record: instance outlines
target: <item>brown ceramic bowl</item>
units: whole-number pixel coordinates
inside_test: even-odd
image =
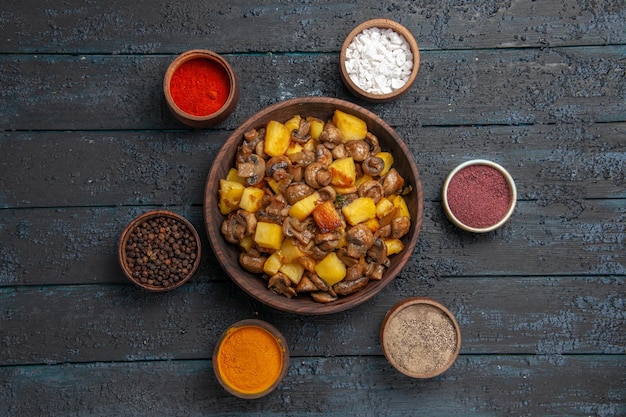
[[[461,337],[460,326],[451,312],[445,307],[436,301],[425,297],[414,297],[399,302],[389,311],[384,319],[381,327],[380,338],[383,351],[387,359],[397,370],[406,375],[415,378],[431,378],[441,374],[450,368],[457,358],[461,348]]]
[[[416,164],[407,146],[394,130],[384,121],[373,113],[355,104],[334,98],[320,97],[308,97],[288,100],[271,106],[252,116],[233,132],[216,155],[206,183],[204,201],[204,217],[210,243],[215,254],[222,267],[233,280],[247,293],[259,301],[276,309],[297,314],[314,315],[334,313],[352,308],[372,298],[396,277],[412,254],[420,232],[423,216],[423,197],[422,186]],[[394,166],[405,179],[405,186],[411,186],[413,191],[404,197],[407,203],[412,220],[410,230],[402,239],[404,246],[403,251],[390,257],[391,264],[380,281],[371,281],[360,291],[340,298],[336,301],[324,304],[313,301],[309,296],[298,296],[291,298],[275,294],[267,288],[267,282],[258,274],[253,274],[243,269],[238,263],[239,247],[227,242],[221,233],[221,225],[225,217],[220,212],[218,205],[219,180],[225,178],[230,168],[235,166],[235,157],[238,146],[243,142],[243,133],[251,129],[264,127],[270,120],[285,122],[294,115],[317,117],[325,121],[330,119],[336,109],[355,115],[366,121],[369,131],[378,137],[382,149],[393,153],[395,160]]]
[[[460,164],[450,172],[445,181],[442,190],[442,205],[447,216],[452,223],[463,230],[476,233],[486,233],[497,229],[504,225],[509,219],[513,213],[516,205],[517,197],[516,185],[512,177],[506,169],[497,163],[488,160],[480,159],[474,159]],[[490,168],[505,181],[509,192],[509,199],[507,208],[502,211],[501,215],[487,225],[476,223],[472,223],[472,217],[463,217],[461,213],[455,212],[455,208],[451,206],[451,201],[449,197],[449,190],[451,182],[455,176],[465,169],[473,166],[482,166]],[[485,214],[488,208],[479,209],[479,204],[471,211],[476,211]],[[496,187],[490,187],[489,194],[496,191]],[[467,196],[463,200],[468,203],[472,200]],[[480,204],[489,200],[486,198],[481,198]],[[470,194],[472,189],[468,189],[463,191]]]
[[[388,19],[373,19],[364,22],[353,29],[346,38],[342,46],[340,57],[340,68],[342,78],[348,90],[358,97],[367,101],[374,102],[386,102],[397,98],[406,92],[414,82],[418,73],[420,62],[420,54],[417,42],[410,31],[407,28],[396,22]],[[390,29],[400,35],[405,39],[409,46],[413,56],[413,66],[409,77],[403,86],[388,93],[374,93],[366,90],[358,85],[351,77],[348,72],[346,65],[347,58],[346,53],[349,47],[357,35],[361,34],[364,30],[372,28]]]
[[[198,128],[204,128],[216,125],[226,120],[234,111],[237,106],[239,100],[240,90],[239,82],[235,72],[229,64],[223,57],[216,53],[208,50],[195,49],[183,53],[176,58],[169,66],[164,76],[163,87],[165,96],[168,107],[175,117],[183,123],[191,127]],[[223,72],[224,76],[228,79],[229,89],[224,103],[218,110],[205,114],[192,114],[189,109],[183,109],[175,100],[172,95],[171,86],[172,77],[181,66],[193,60],[208,60],[217,68]],[[215,95],[216,99],[224,99]]]
[[[201,257],[201,244],[199,236],[193,225],[184,217],[176,213],[165,210],[155,210],[142,214],[131,221],[121,234],[118,251],[118,259],[124,273],[129,280],[140,287],[153,292],[160,292],[172,290],[182,285],[191,278],[199,266]],[[160,223],[163,219],[169,222],[170,229],[165,225],[163,230],[156,231],[151,235],[146,237],[148,242],[141,245],[143,249],[140,253],[147,258],[141,262],[151,264],[158,268],[165,264],[170,271],[169,279],[160,280],[158,275],[150,267],[144,275],[132,267],[137,264],[128,254],[128,250],[135,240],[134,232],[150,222]],[[167,248],[169,237],[174,238],[174,243],[181,244],[180,230],[172,230],[173,220],[177,226],[184,225],[188,232],[187,240],[195,243],[186,245],[192,250],[193,255],[178,255],[174,252],[175,248],[169,254]],[[165,248],[158,247],[165,243]],[[184,260],[188,265],[183,265]],[[161,232],[162,236],[157,235]]]
[[[221,336],[214,350],[212,358],[214,372],[218,381],[222,387],[234,396],[245,399],[254,399],[262,397],[274,391],[284,378],[287,372],[289,363],[289,354],[288,345],[282,334],[272,325],[264,321],[256,319],[246,319],[231,325]],[[270,363],[273,363],[272,374],[268,371]],[[254,380],[249,375],[255,375]],[[257,378],[260,374],[263,380]]]

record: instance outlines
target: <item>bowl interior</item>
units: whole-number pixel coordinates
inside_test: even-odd
[[[210,243],[217,258],[223,268],[234,281],[246,292],[259,301],[276,309],[293,313],[314,315],[333,313],[351,308],[370,299],[394,279],[413,252],[422,225],[423,209],[423,198],[422,187],[417,167],[408,148],[394,130],[375,114],[350,102],[332,98],[318,97],[309,97],[288,100],[266,108],[248,119],[228,138],[216,156],[209,173],[205,189],[204,204],[204,216]],[[224,216],[220,213],[218,205],[219,180],[225,177],[228,171],[234,164],[237,147],[243,140],[243,133],[250,129],[264,127],[271,119],[283,122],[295,115],[318,117],[323,120],[329,120],[336,109],[356,115],[366,121],[369,131],[378,137],[382,149],[392,152],[395,160],[394,166],[405,179],[405,185],[410,185],[414,191],[405,196],[412,220],[410,230],[402,239],[405,247],[402,252],[391,257],[391,264],[380,281],[370,281],[365,288],[356,293],[342,297],[332,303],[324,304],[313,301],[309,296],[298,296],[290,299],[282,295],[275,294],[268,289],[265,282],[260,276],[245,271],[238,263],[239,248],[226,242],[220,230]]]
[[[137,217],[130,222],[121,234],[118,251],[118,259],[122,269],[127,278],[134,283],[139,286],[150,291],[157,292],[169,291],[182,285],[191,278],[198,268],[200,263],[201,255],[201,242],[197,231],[193,225],[185,218],[173,212],[165,210],[153,210]],[[185,225],[195,240],[196,244],[196,257],[186,276],[168,286],[152,285],[142,282],[134,277],[127,263],[127,258],[126,251],[128,239],[136,228],[146,222],[159,217],[164,217],[177,220]]]
[[[387,19],[371,19],[360,24],[353,29],[346,38],[343,43],[340,55],[340,67],[342,79],[350,91],[358,97],[371,102],[385,102],[396,98],[403,94],[409,89],[416,79],[419,70],[420,60],[420,54],[418,44],[410,31],[405,27],[397,22]],[[356,36],[365,30],[371,28],[390,29],[399,34],[407,41],[413,55],[413,66],[411,74],[404,86],[388,94],[375,94],[367,91],[359,87],[350,77],[346,69],[346,51]]]
[[[287,341],[277,328],[267,322],[257,319],[245,319],[235,323],[223,332],[218,341],[214,349],[212,357],[213,361],[213,367],[216,377],[223,388],[233,395],[245,399],[254,399],[262,397],[272,392],[283,381],[288,369],[290,356]],[[246,327],[254,327],[259,328],[269,333],[275,340],[280,351],[281,359],[281,368],[279,373],[273,384],[264,390],[253,393],[240,392],[237,388],[230,386],[224,379],[220,371],[219,361],[220,351],[222,345],[230,333]]]
[[[182,122],[193,127],[208,127],[219,123],[225,120],[234,110],[238,103],[240,92],[240,88],[236,74],[228,62],[220,55],[212,51],[199,49],[195,49],[184,52],[173,60],[166,71],[163,82],[163,87],[164,93],[168,106],[176,118]],[[229,81],[229,94],[223,106],[218,110],[210,114],[201,116],[188,113],[179,107],[172,97],[171,90],[171,83],[172,77],[181,65],[195,59],[206,59],[211,61],[218,65],[226,71]]]
[[[517,200],[517,191],[515,183],[509,172],[502,166],[492,161],[483,159],[474,159],[462,163],[457,166],[449,173],[444,182],[442,190],[442,204],[445,212],[450,221],[458,227],[466,231],[477,233],[485,233],[490,232],[499,228],[507,222],[514,212]],[[511,197],[508,210],[500,220],[491,226],[483,228],[477,228],[465,224],[455,216],[449,205],[448,196],[448,189],[451,181],[462,169],[474,165],[484,165],[495,169],[502,174],[508,185]]]
[[[462,341],[460,327],[454,315],[444,306],[435,300],[425,297],[411,297],[396,304],[386,315],[381,326],[380,337],[384,354],[390,363],[399,371],[411,377],[418,378],[431,378],[441,374],[451,367],[456,360],[460,352]],[[401,322],[407,319],[414,327],[414,332],[402,332],[402,337],[416,336],[422,333],[416,327],[425,326],[431,332],[433,327],[439,329],[441,338],[437,337],[428,340],[428,348],[433,350],[432,355],[426,351],[414,359],[440,362],[437,367],[433,368],[429,365],[423,365],[424,369],[419,371],[411,369],[401,362],[412,362],[406,358],[402,360],[395,360],[393,356],[414,355],[415,350],[400,353],[399,350],[405,350],[402,344],[395,343],[391,340],[399,335],[390,327],[394,327],[394,322]],[[397,318],[408,308],[414,308],[414,311],[408,314],[409,318]],[[457,341],[454,346],[447,342],[446,338]],[[420,314],[420,318],[414,317],[409,317],[414,314]],[[406,323],[398,327],[404,329]],[[448,356],[441,354],[447,350]],[[448,358],[446,362],[442,362],[444,358]]]

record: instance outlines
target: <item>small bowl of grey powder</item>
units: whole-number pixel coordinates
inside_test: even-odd
[[[383,102],[392,100],[405,93],[411,86],[415,80],[419,69],[420,59],[418,44],[409,30],[397,22],[387,19],[372,19],[362,23],[352,30],[343,43],[340,58],[341,76],[346,86],[353,94],[362,99],[372,102]]]
[[[415,378],[430,378],[440,375],[451,367],[457,358],[461,348],[461,334],[459,324],[451,312],[441,304],[431,299],[424,297],[414,297],[402,301],[395,305],[387,314],[382,324],[380,337],[383,351],[386,358],[397,370],[406,375]]]

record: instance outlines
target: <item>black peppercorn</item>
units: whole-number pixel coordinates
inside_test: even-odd
[[[142,283],[154,286],[169,287],[183,279],[187,276],[196,257],[197,245],[191,232],[184,223],[178,220],[160,216],[150,219],[139,225],[131,232],[126,241],[126,264],[131,270],[131,274]]]

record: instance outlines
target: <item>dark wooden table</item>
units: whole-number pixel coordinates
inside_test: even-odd
[[[623,0],[583,1],[456,2],[451,0],[334,2],[176,1],[93,2],[4,0],[0,17],[0,416],[112,415],[117,416],[286,415],[429,415],[626,416],[626,9]],[[419,167],[426,197],[422,234],[410,262],[393,283],[369,302],[344,313],[315,317],[284,314],[255,302],[227,278],[208,246],[202,215],[204,182],[217,150],[237,125],[262,108],[285,99],[313,95],[347,99],[368,108],[392,125],[408,144]],[[124,277],[115,258],[119,235],[130,219],[153,208],[166,208],[187,216],[201,232],[205,249],[201,268],[191,281],[173,292],[154,295],[132,286]],[[422,61],[417,81],[408,94],[388,104],[367,104],[350,95],[340,80],[338,54],[344,38],[355,25],[374,17],[392,18],[410,29],[421,47]],[[377,333],[385,312],[399,300],[417,295],[432,297],[449,307],[462,325],[463,349],[455,365],[442,376],[423,381],[406,378],[391,367],[382,354]],[[227,326],[243,318],[260,318],[277,326],[287,338],[292,356],[287,376],[275,392],[261,400],[243,401],[226,394],[213,376],[211,356],[216,339]],[[217,129],[191,130],[178,123],[166,110],[161,83],[166,68],[177,54],[197,47],[221,52],[238,72],[243,90],[237,111]],[[456,164],[472,158],[489,158],[507,167],[517,182],[519,197],[516,213],[503,229],[484,235],[465,234],[451,225],[443,213],[439,195],[445,176]]]

